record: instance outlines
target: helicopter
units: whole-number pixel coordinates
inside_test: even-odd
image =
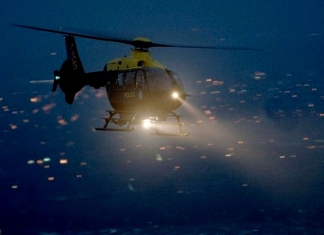
[[[232,47],[198,46],[182,45],[174,45],[154,43],[149,39],[144,37],[138,37],[133,40],[129,40],[93,35],[93,34],[73,32],[16,24],[12,26],[64,35],[67,55],[67,59],[63,63],[60,69],[54,71],[54,79],[52,92],[56,91],[58,85],[65,96],[65,101],[69,104],[73,104],[75,96],[84,86],[89,86],[98,89],[102,87],[106,88],[108,99],[113,110],[107,110],[109,116],[103,118],[104,122],[104,126],[94,130],[103,131],[133,131],[135,127],[141,124],[145,127],[153,130],[151,134],[163,136],[188,136],[190,132],[184,132],[182,128],[183,124],[180,120],[182,116],[173,112],[180,107],[188,96],[184,88],[184,84],[176,72],[167,68],[157,60],[154,60],[149,49],[153,47],[165,47],[192,48],[230,50],[260,50],[252,48]],[[106,63],[102,71],[89,72],[85,72],[80,58],[75,40],[76,37],[127,44],[133,46],[131,50],[130,55],[119,58],[113,59]],[[170,124],[168,117],[174,118],[178,131],[175,133],[165,132],[161,131],[159,127],[161,123]]]

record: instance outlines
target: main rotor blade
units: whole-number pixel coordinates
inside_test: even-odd
[[[175,48],[184,48],[201,49],[205,49],[228,50],[242,50],[259,51],[263,51],[260,49],[255,48],[239,47],[232,47],[210,46],[204,46],[184,45],[180,45],[164,44],[154,43],[150,41],[135,40],[131,40],[115,38],[108,37],[85,33],[80,33],[76,32],[78,30],[73,30],[74,32],[62,30],[49,29],[31,26],[22,25],[18,24],[13,24],[13,26],[29,29],[54,33],[79,37],[96,40],[114,42],[126,44],[131,45],[138,48],[146,48],[146,49],[154,47]]]
[[[207,49],[224,50],[243,50],[258,51],[262,51],[262,49],[255,48],[241,47],[231,47],[213,46],[203,46],[185,45],[180,45],[164,44],[152,43],[152,46],[150,47],[162,47],[177,48],[181,48],[198,49]]]
[[[97,40],[106,41],[116,42],[121,43],[133,45],[134,41],[132,40],[127,40],[111,38],[98,36],[92,35],[83,34],[79,33],[66,31],[62,30],[49,29],[31,26],[21,25],[17,24],[13,24],[13,26],[24,28],[41,31],[66,35],[68,35],[85,38]]]

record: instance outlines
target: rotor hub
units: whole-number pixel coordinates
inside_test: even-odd
[[[143,37],[138,37],[133,40],[133,44],[135,48],[135,49],[142,50],[148,50],[152,45],[152,41],[150,39]]]

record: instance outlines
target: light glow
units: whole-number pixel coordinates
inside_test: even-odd
[[[49,181],[53,181],[55,178],[52,176],[51,176],[46,179]]]
[[[179,98],[179,93],[177,92],[173,92],[172,94],[172,98],[176,99]]]
[[[151,121],[149,119],[145,119],[144,121],[143,119],[143,126],[146,130],[147,129],[151,127]]]
[[[68,162],[68,160],[66,159],[60,159],[59,163],[60,161],[60,164],[67,164]]]

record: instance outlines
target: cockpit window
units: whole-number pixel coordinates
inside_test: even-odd
[[[131,70],[123,72],[118,74],[115,85],[120,88],[127,88],[148,89],[152,91],[169,91],[172,86],[174,82],[178,82],[176,78],[173,78],[173,74],[169,71],[166,71],[162,69],[152,68],[145,68],[147,69],[135,70]]]
[[[171,78],[165,70],[159,69],[155,69],[151,68],[153,69],[146,69],[146,76],[149,89],[153,91],[156,90],[160,91],[164,91],[169,90],[172,85],[172,80]]]
[[[124,84],[124,75],[123,77],[124,74],[123,73],[119,73],[117,79],[117,83],[116,84],[120,87],[122,87]]]
[[[177,73],[176,73],[172,71],[168,70],[173,78],[176,82],[176,83],[182,87],[183,87],[183,85],[182,81]]]
[[[140,70],[136,72],[136,88],[143,89],[141,88],[146,88],[145,78],[144,76],[144,72],[141,70]]]

